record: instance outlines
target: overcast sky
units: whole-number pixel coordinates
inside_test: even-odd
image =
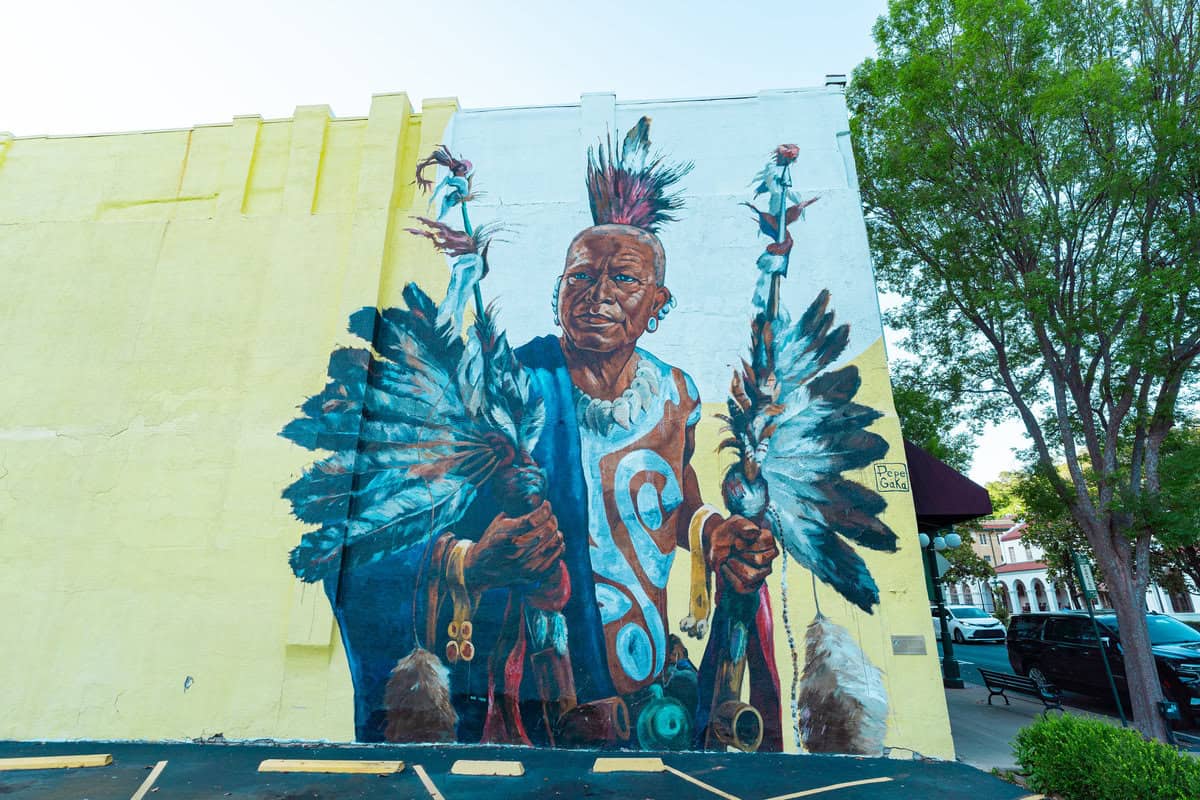
[[[278,0],[53,2],[9,2],[0,29],[0,130],[23,136],[174,128],[227,121],[239,113],[288,118],[296,105],[329,104],[337,116],[366,115],[372,94],[405,90],[418,108],[423,97],[457,96],[466,108],[571,103],[583,92],[612,91],[622,100],[743,94],[762,90],[823,85],[826,73],[847,73],[873,53],[871,26],[886,9],[886,0],[837,0],[833,2],[731,2],[727,0],[570,2],[463,0],[457,3]],[[985,482],[1015,464],[1009,447],[1019,436],[1019,426],[984,435],[970,476]]]

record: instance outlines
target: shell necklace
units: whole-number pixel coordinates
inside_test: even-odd
[[[616,425],[628,431],[649,408],[652,401],[658,394],[660,386],[658,371],[648,359],[640,357],[630,387],[614,400],[595,399],[575,386],[577,422],[581,425],[606,437]]]

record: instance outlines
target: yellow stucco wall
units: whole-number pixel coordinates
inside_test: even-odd
[[[457,103],[427,99],[418,115],[403,94],[375,96],[366,119],[333,119],[325,106],[300,107],[292,120],[266,121],[254,116],[190,130],[63,138],[0,138],[0,332],[6,345],[0,393],[0,640],[0,738],[257,738],[350,740],[353,736],[353,698],[346,662],[324,593],[293,578],[285,557],[304,531],[278,493],[312,458],[276,434],[300,402],[324,384],[328,352],[346,340],[346,316],[364,305],[394,305],[410,279],[439,297],[446,283],[445,261],[424,242],[403,232],[411,215],[426,210],[411,182],[415,161],[439,143]],[[822,589],[822,610],[858,635],[867,655],[886,675],[891,711],[887,744],[950,758],[952,749],[915,540],[910,494],[889,492],[885,519],[901,537],[896,554],[863,553],[882,590],[882,606],[869,618]],[[880,340],[856,359],[865,379],[859,400],[886,413],[873,428],[890,442],[889,462],[904,459]],[[695,459],[706,497],[719,497],[718,427],[707,404]],[[799,638],[814,612],[807,576],[797,569],[791,582],[793,623]],[[893,656],[890,634],[925,635],[930,651],[926,656]],[[684,609],[686,558],[678,558],[672,580],[672,608]],[[785,697],[791,672],[781,624],[776,638]]]
[[[353,738],[352,689],[327,602],[318,587],[302,587],[285,564],[301,530],[278,493],[311,457],[276,434],[303,398],[324,383],[327,354],[344,335],[347,314],[365,305],[398,303],[399,280],[418,278],[435,292],[444,290],[444,261],[401,231],[410,215],[425,208],[410,181],[416,159],[438,143],[457,102],[426,100],[419,115],[401,93],[375,97],[367,119],[332,119],[328,107],[299,107],[294,120],[264,121],[254,116],[184,131],[7,141],[0,152],[0,333],[9,345],[0,390],[0,526],[6,555],[0,560],[0,710],[0,738],[260,736],[346,740]]]

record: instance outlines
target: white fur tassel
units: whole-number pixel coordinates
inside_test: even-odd
[[[392,671],[385,690],[384,704],[387,712],[385,739],[390,742],[454,742],[457,716],[450,699],[448,670],[433,653],[416,646],[412,652],[400,660]]]
[[[806,659],[800,686],[800,717],[804,745],[809,752],[872,755],[881,755],[887,723],[888,703],[881,671],[872,664],[849,632],[818,613],[806,632]]]

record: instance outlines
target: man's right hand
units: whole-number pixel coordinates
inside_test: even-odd
[[[471,546],[464,563],[466,584],[473,589],[481,590],[537,581],[549,574],[564,551],[564,542],[555,517],[548,502],[544,502],[529,514],[516,517],[499,514],[488,527],[481,538]]]

